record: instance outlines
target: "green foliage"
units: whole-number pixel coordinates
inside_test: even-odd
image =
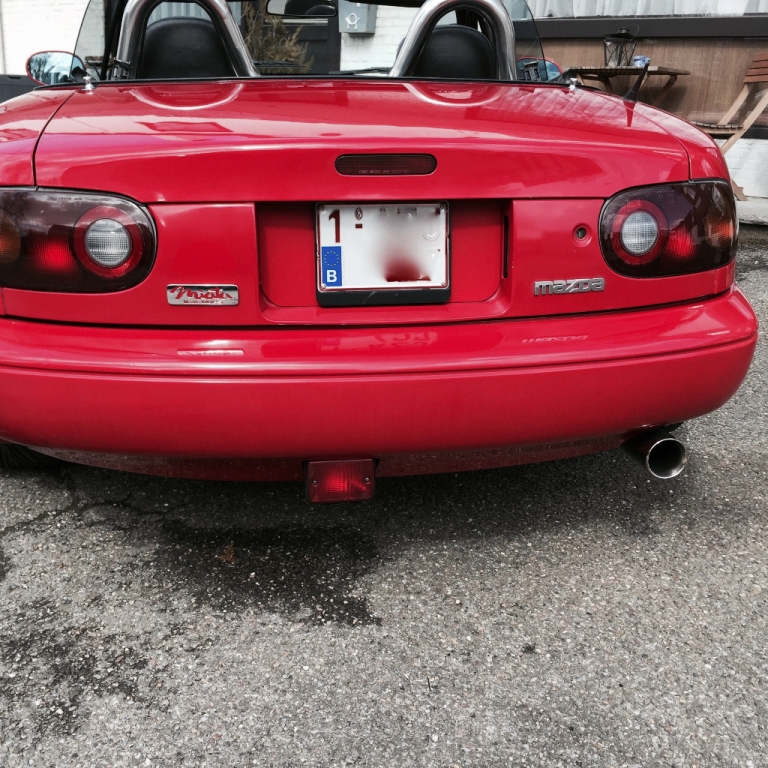
[[[300,28],[292,32],[288,31],[282,18],[267,14],[267,0],[254,0],[243,4],[243,19],[245,26],[245,42],[259,70],[264,74],[299,74],[308,72],[312,65],[312,59],[307,59],[307,45],[298,40]],[[268,62],[279,62],[285,66],[275,67],[263,66]]]

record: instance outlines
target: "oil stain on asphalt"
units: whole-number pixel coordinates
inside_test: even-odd
[[[377,551],[371,539],[356,530],[345,527],[305,527],[285,530],[280,528],[220,530],[190,527],[178,520],[163,525],[163,543],[157,551],[157,567],[174,574],[198,600],[219,608],[233,609],[253,606],[261,610],[280,611],[311,624],[335,623],[353,625],[379,624],[380,620],[371,613],[365,598],[352,594],[357,581],[372,569],[377,559]]]

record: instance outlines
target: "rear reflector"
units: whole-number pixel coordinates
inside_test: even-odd
[[[374,463],[373,459],[309,462],[307,466],[307,495],[310,502],[326,503],[363,500],[372,498],[374,493]]]
[[[375,176],[398,175],[428,175],[435,171],[437,164],[436,158],[428,154],[362,154],[358,155],[343,155],[337,158],[335,165],[338,172],[344,175],[368,175]]]

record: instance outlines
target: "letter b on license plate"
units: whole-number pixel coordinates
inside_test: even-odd
[[[341,246],[323,246],[321,250],[321,281],[324,286],[331,288],[343,287],[341,250]]]

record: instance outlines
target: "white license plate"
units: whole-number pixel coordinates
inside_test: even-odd
[[[449,285],[448,232],[448,205],[444,202],[429,203],[357,204],[317,204],[317,283],[319,292],[371,291],[435,289],[447,289]]]

